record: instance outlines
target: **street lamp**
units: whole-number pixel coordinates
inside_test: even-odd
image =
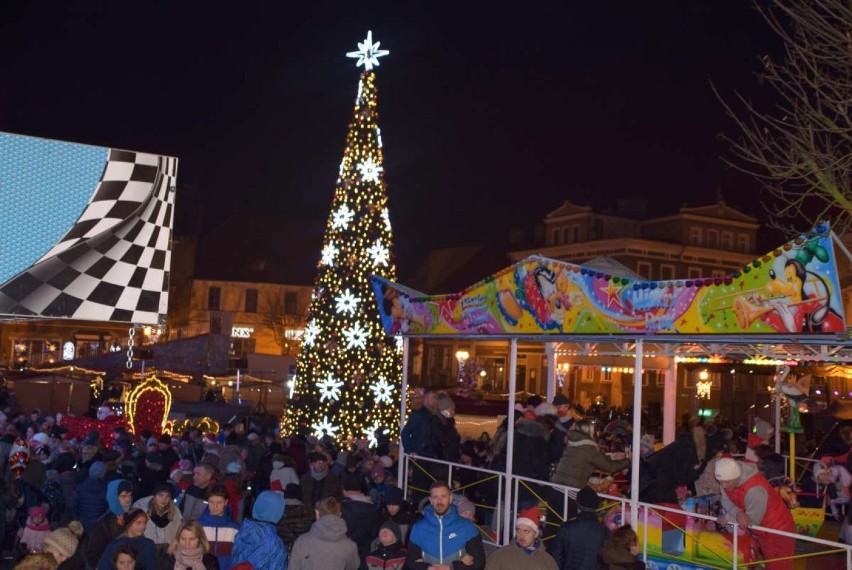
[[[700,417],[702,411],[701,400],[709,400],[711,396],[712,381],[709,380],[709,373],[706,369],[699,371],[698,376],[699,380],[696,384],[696,396],[699,401],[699,408],[698,412]]]

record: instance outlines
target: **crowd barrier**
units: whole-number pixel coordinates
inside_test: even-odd
[[[852,568],[852,545],[757,526],[741,529],[735,521],[729,521],[726,532],[722,533],[714,531],[716,516],[684,511],[678,507],[638,502],[638,533],[643,561],[652,563],[651,567],[666,568],[659,563],[687,564],[706,569],[753,568],[767,562],[785,560],[781,558],[758,560],[756,531],[796,539],[799,553],[789,558],[796,561],[831,556],[835,562],[845,558],[845,568]],[[507,486],[511,491],[510,511],[512,518],[531,503],[537,504],[545,514],[543,541],[554,540],[557,528],[569,517],[569,498],[576,496],[577,489],[494,470],[404,454],[402,485],[407,499],[418,502],[428,495],[430,484],[437,479],[449,482],[454,493],[487,485],[496,499],[493,503],[476,502],[477,510],[485,514],[477,525],[485,543],[497,547],[505,545],[513,531],[504,527],[504,504]],[[629,521],[632,504],[629,498],[599,493],[602,503],[600,509],[606,521],[613,527]],[[478,479],[471,481],[465,475],[475,473]]]

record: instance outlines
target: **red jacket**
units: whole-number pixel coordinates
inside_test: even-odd
[[[761,473],[756,472],[737,488],[725,491],[731,502],[738,508],[747,514],[745,500],[747,492],[756,487],[761,487],[765,489],[767,496],[767,502],[766,511],[762,520],[757,525],[787,532],[796,533],[796,527],[789,509],[777,491],[772,487]]]

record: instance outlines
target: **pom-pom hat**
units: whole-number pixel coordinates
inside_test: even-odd
[[[540,531],[539,522],[541,518],[541,514],[537,505],[522,511],[516,520],[516,526],[525,526],[534,530],[538,534]]]

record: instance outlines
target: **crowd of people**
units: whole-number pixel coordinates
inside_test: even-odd
[[[6,472],[0,491],[5,517],[0,517],[3,559],[21,569],[220,569],[431,570],[502,569],[524,564],[530,569],[639,568],[636,533],[629,526],[610,531],[600,521],[598,491],[614,492],[613,481],[594,477],[627,470],[629,431],[607,430],[581,416],[561,394],[549,402],[531,397],[491,435],[485,433],[475,440],[461,437],[455,426],[453,399],[445,393],[425,392],[412,397],[412,411],[400,435],[405,451],[414,457],[408,500],[397,483],[399,445],[380,434],[376,447],[362,440],[341,448],[331,437],[284,437],[251,423],[226,424],[217,434],[191,429],[181,434],[131,433],[116,427],[107,445],[96,429],[80,440],[70,438],[57,418],[39,411],[0,414],[0,448]],[[778,458],[767,448],[769,433],[749,433],[741,450],[734,430],[685,418],[675,442],[662,448],[650,432],[642,435],[640,499],[650,502],[682,502],[682,491],[694,495],[714,493],[723,508],[721,520],[794,532],[788,508],[772,489]],[[451,473],[436,459],[502,471],[506,466],[509,421],[514,421],[513,471],[517,476],[569,486],[568,515],[564,524],[546,524],[541,510],[561,511],[564,495],[548,495],[549,488],[520,487],[512,542],[497,550],[490,517],[500,501],[497,485],[480,471],[458,467]],[[791,552],[792,540],[758,534],[765,556],[783,557]],[[766,564],[772,570],[791,567],[785,562]],[[832,477],[830,471],[814,478],[824,484]],[[745,451],[742,462],[731,457],[735,451]]]

